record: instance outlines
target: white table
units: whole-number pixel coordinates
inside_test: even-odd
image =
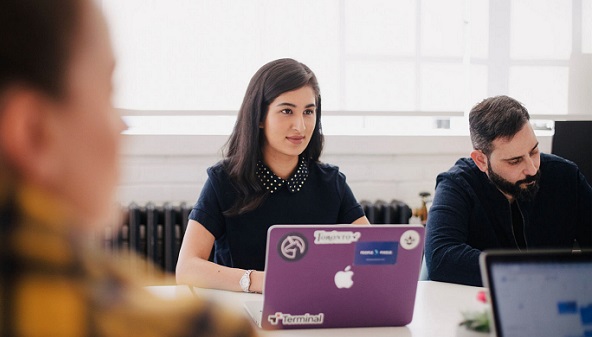
[[[483,288],[429,281],[419,281],[413,319],[411,323],[404,327],[351,328],[345,329],[315,329],[270,331],[258,330],[261,336],[287,337],[292,336],[384,336],[395,337],[399,336],[412,337],[456,337],[458,325],[462,318],[461,312],[465,311],[486,309],[487,305],[477,301],[477,295]],[[255,299],[261,299],[262,295],[233,292],[218,290],[193,288],[197,294],[222,304],[242,315],[249,317],[243,307],[243,302]],[[170,298],[192,296],[190,289],[186,286],[154,286],[146,288],[161,297]]]

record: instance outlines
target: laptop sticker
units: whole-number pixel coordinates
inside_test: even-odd
[[[278,248],[279,255],[285,260],[290,262],[299,260],[306,255],[308,247],[308,243],[306,237],[298,233],[291,233],[286,235],[279,241]]]
[[[420,236],[418,232],[414,230],[406,230],[402,235],[400,240],[400,244],[402,248],[407,250],[411,250],[415,248],[419,245],[420,241]]]
[[[272,325],[276,325],[280,324],[287,325],[322,325],[324,320],[324,313],[315,314],[311,314],[307,313],[302,315],[292,315],[287,313],[277,312],[273,315],[269,315],[268,320]]]
[[[355,249],[355,256],[354,265],[376,265],[395,264],[397,259],[397,251],[399,243],[394,241],[378,242],[371,241],[369,242],[357,242]]]
[[[329,231],[322,230],[318,230],[314,232],[315,241],[313,242],[316,244],[350,244],[358,241],[361,236],[361,232],[343,231],[339,231],[335,230]]]

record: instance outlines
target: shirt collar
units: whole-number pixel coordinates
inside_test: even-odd
[[[289,192],[294,193],[299,192],[307,179],[309,174],[307,163],[304,157],[300,157],[300,162],[294,174],[286,180],[283,179],[274,174],[261,160],[258,161],[257,166],[257,177],[265,189],[271,193],[276,192],[284,186],[287,186]]]

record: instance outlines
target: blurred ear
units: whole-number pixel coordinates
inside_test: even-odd
[[[473,150],[471,153],[471,157],[475,163],[481,171],[487,173],[488,164],[488,160],[487,157],[482,151],[478,150]]]
[[[35,91],[23,88],[8,90],[0,99],[0,151],[3,159],[7,161],[7,165],[15,170],[22,178],[39,182],[47,182],[55,172],[57,162],[52,153],[52,146],[51,137],[53,126],[51,112],[53,106],[51,102],[46,96]]]

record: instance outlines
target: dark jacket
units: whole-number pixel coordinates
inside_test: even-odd
[[[513,235],[511,206],[508,200],[490,181],[486,174],[481,171],[470,158],[459,159],[449,171],[441,174],[437,178],[435,196],[429,212],[427,226],[425,254],[429,277],[432,280],[481,286],[482,282],[479,267],[479,255],[481,251],[489,249],[518,249]],[[553,155],[541,154],[540,172],[541,170],[540,188],[534,200],[527,202],[519,201],[518,205],[523,217],[524,233],[527,249],[563,248],[571,250],[576,242],[582,249],[592,247],[592,189],[576,165],[569,161]]]

